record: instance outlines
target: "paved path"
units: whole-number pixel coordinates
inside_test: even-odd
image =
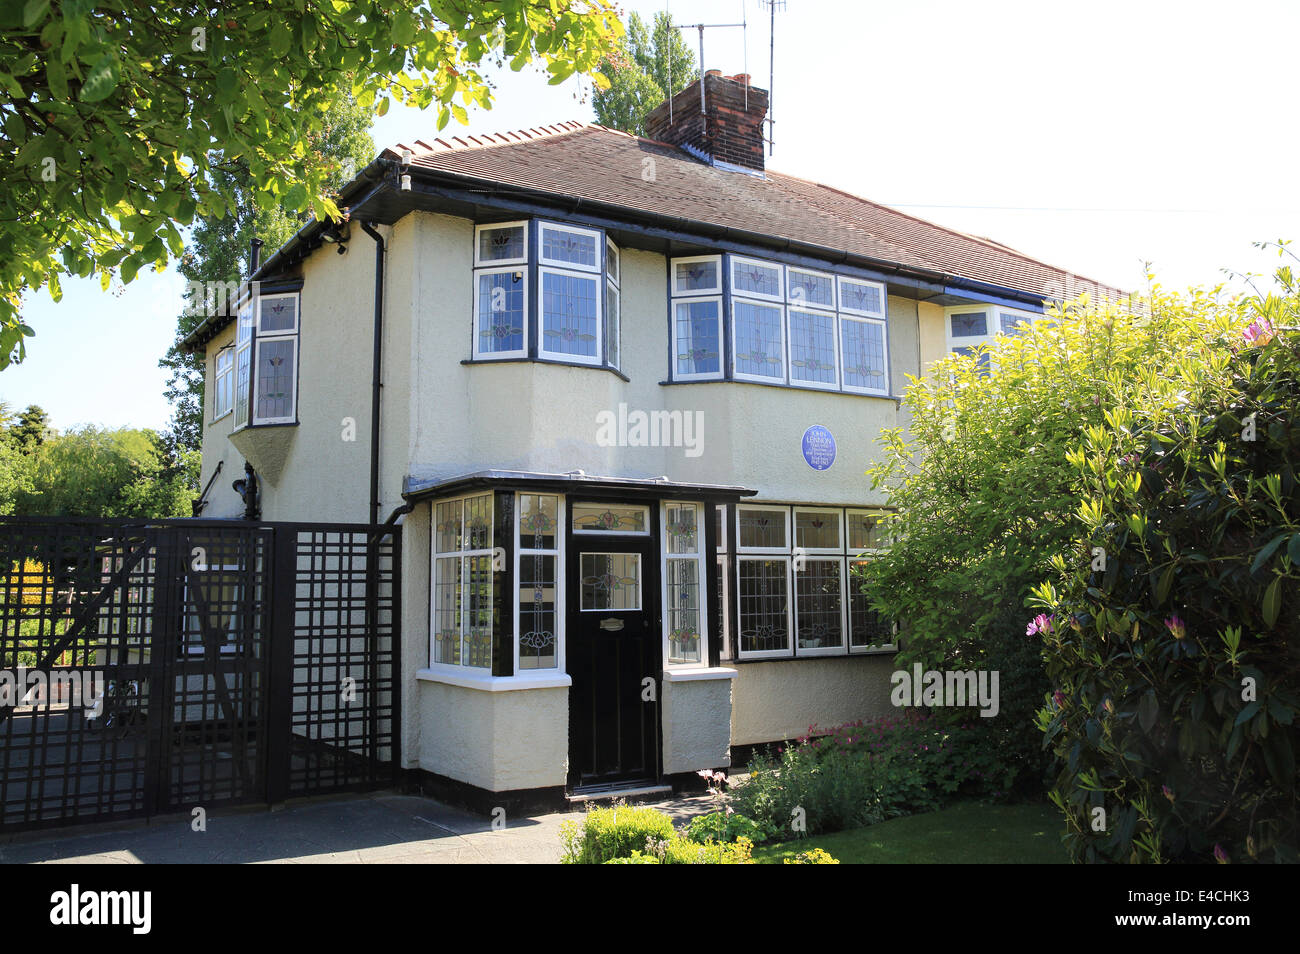
[[[236,811],[208,815],[206,832],[192,832],[188,815],[76,832],[44,832],[19,835],[0,845],[0,863],[68,863],[113,864],[192,863],[403,864],[555,863],[560,859],[560,823],[576,814],[550,814],[509,821],[505,830],[493,831],[489,820],[420,796],[377,793],[366,795],[295,802],[278,811]],[[713,809],[709,796],[695,796],[655,804],[680,822]]]

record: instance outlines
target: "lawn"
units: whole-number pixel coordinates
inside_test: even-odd
[[[966,803],[936,812],[897,818],[872,826],[778,844],[755,847],[754,860],[761,863],[781,863],[783,859],[815,847],[823,849],[842,863],[1004,863],[1063,864],[1068,862],[1059,838],[1064,826],[1058,809],[1051,805],[985,805]]]

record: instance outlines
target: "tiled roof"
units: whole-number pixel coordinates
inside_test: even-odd
[[[1123,293],[1028,257],[997,242],[952,230],[822,184],[768,170],[763,176],[715,168],[677,148],[593,124],[574,121],[501,134],[452,137],[392,146],[385,154],[398,159],[409,149],[413,166],[557,195],[601,202],[631,210],[787,240],[1046,297],[1058,297],[1081,281],[1096,286],[1098,294],[1122,297]]]

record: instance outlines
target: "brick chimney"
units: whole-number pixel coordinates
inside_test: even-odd
[[[723,76],[719,70],[710,70],[703,76],[705,113],[701,114],[700,81],[690,84],[671,100],[671,123],[669,119],[670,104],[666,101],[651,111],[645,123],[647,137],[678,146],[714,164],[724,164],[762,172],[764,168],[764,124],[769,102],[768,91],[749,85],[749,75]]]

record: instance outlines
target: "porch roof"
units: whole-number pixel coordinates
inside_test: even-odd
[[[562,474],[499,470],[485,470],[448,478],[422,478],[409,475],[404,479],[403,498],[410,502],[441,496],[447,496],[480,488],[515,486],[529,489],[562,492],[620,493],[640,497],[667,497],[683,499],[733,500],[756,495],[757,490],[740,486],[674,481],[664,476],[653,478],[633,478],[593,475],[578,471]]]

